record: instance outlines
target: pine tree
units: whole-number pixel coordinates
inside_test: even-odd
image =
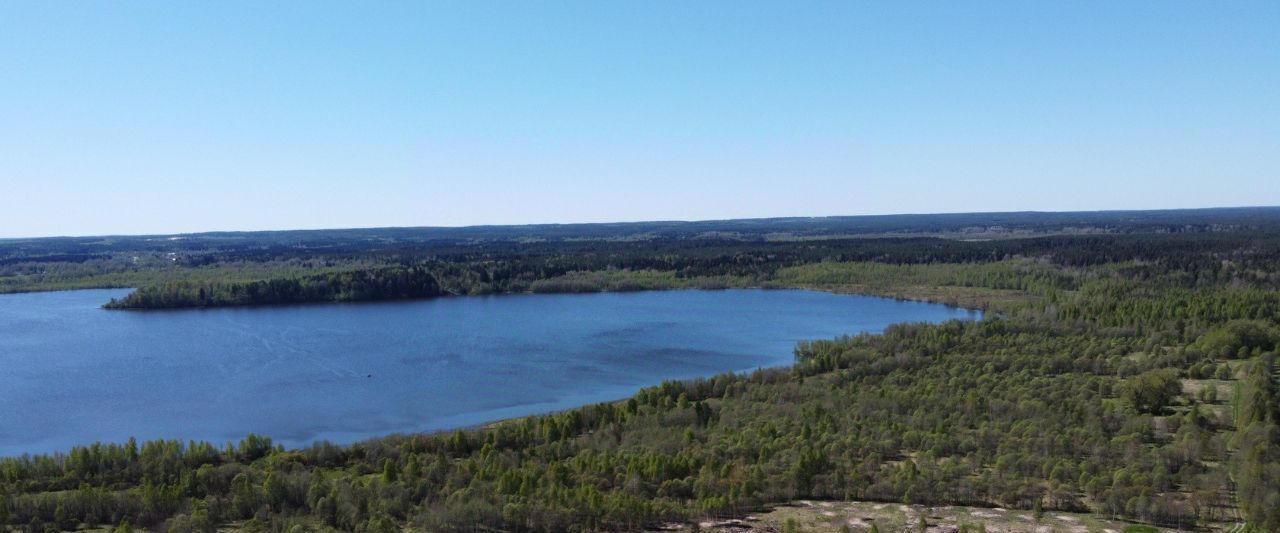
[[[384,459],[382,473],[382,480],[386,483],[391,483],[396,481],[397,477],[397,471],[394,463],[389,459]]]

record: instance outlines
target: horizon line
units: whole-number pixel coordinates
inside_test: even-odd
[[[696,219],[639,219],[610,221],[538,222],[502,224],[424,225],[388,225],[333,227],[317,227],[274,229],[210,230],[170,233],[115,233],[95,234],[0,237],[0,241],[24,241],[50,239],[119,238],[175,237],[198,236],[221,234],[246,234],[374,230],[414,230],[492,228],[512,228],[621,225],[640,224],[693,224],[721,222],[869,218],[884,218],[914,216],[918,217],[960,215],[1064,214],[1143,213],[1186,211],[1209,211],[1261,209],[1280,209],[1280,205],[1236,205],[1232,206],[1185,207],[1137,209],[1099,209],[976,211],[912,212],[869,214],[807,215]]]

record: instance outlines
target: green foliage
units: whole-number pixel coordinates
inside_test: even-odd
[[[217,282],[195,283],[182,281],[142,287],[122,299],[109,301],[104,307],[116,309],[147,309],[189,307],[207,307],[337,301],[380,300],[429,297],[443,294],[436,279],[427,269],[416,268],[386,268],[317,274],[300,277],[246,282]]]
[[[1161,413],[1181,392],[1182,386],[1176,369],[1163,368],[1149,370],[1125,381],[1121,386],[1122,395],[1129,404],[1139,412],[1155,414]]]
[[[1240,389],[1242,410],[1241,416],[1237,423],[1241,426],[1237,434],[1238,451],[1234,458],[1235,479],[1241,503],[1250,524],[1263,531],[1280,531],[1280,483],[1275,482],[1280,478],[1280,409],[1280,388],[1277,384],[1277,371],[1274,356],[1265,356],[1247,366],[1244,379],[1244,386]]]
[[[1262,352],[1274,351],[1280,340],[1280,328],[1264,320],[1234,320],[1201,336],[1195,344],[1196,348],[1214,356],[1228,359],[1253,357],[1255,351]]]
[[[985,300],[991,300],[1010,295],[992,291],[1006,291],[1026,295],[1049,296],[1074,288],[1080,280],[1072,273],[1030,260],[1012,260],[990,263],[931,263],[898,265],[868,262],[823,262],[780,269],[775,277],[776,282],[788,285],[841,289],[852,292],[865,292],[903,297],[927,296],[934,300],[954,300],[950,303],[974,303],[958,301],[962,297],[976,295]],[[983,289],[989,292],[959,290],[947,291],[948,288],[965,289]]]

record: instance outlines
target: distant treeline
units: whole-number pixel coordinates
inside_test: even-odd
[[[244,282],[192,281],[178,281],[142,287],[121,299],[113,299],[103,307],[115,309],[142,309],[235,306],[298,303],[403,299],[437,296],[443,293],[436,279],[427,269],[413,267],[389,267],[383,268],[317,274],[288,278]]]
[[[119,259],[75,265],[26,264],[7,277],[0,267],[0,292],[26,288],[139,287],[138,293],[109,306],[135,308],[193,307],[322,301],[372,300],[445,294],[468,295],[531,292],[586,292],[689,288],[800,286],[882,294],[972,306],[1017,292],[1026,293],[1022,285],[1040,276],[1063,277],[1054,267],[1080,268],[1111,263],[1113,269],[1133,269],[1181,283],[1238,279],[1280,281],[1280,265],[1275,264],[1280,242],[1273,233],[1239,233],[1061,236],[976,242],[929,238],[834,239],[808,242],[745,242],[721,239],[590,242],[493,243],[402,250],[391,256],[379,252],[330,254],[311,249],[214,251],[147,263]],[[360,286],[408,269],[435,279],[435,289],[404,296],[393,290],[360,290]],[[975,267],[995,262],[1006,263],[999,271]],[[894,265],[914,265],[912,269],[891,269]],[[940,286],[982,290],[942,290]],[[852,261],[862,265],[847,271]]]
[[[768,280],[778,269],[822,261],[857,261],[898,264],[991,262],[1011,257],[1053,257],[1058,264],[1084,266],[1117,261],[1171,259],[1173,268],[1186,269],[1183,257],[1205,262],[1194,269],[1210,268],[1221,258],[1203,253],[1212,250],[1224,254],[1250,249],[1249,242],[1280,234],[1280,208],[1073,213],[993,213],[606,224],[472,227],[468,228],[399,228],[198,234],[169,236],[136,236],[0,239],[0,293],[85,288],[145,287],[175,280],[237,282],[295,278],[304,275],[392,266],[421,265],[429,268],[448,292],[462,294],[530,291],[532,283],[573,273],[611,270],[654,271],[675,274],[683,285],[693,278],[729,276],[748,279],[754,286]],[[571,290],[582,279],[563,286]]]
[[[445,227],[406,227],[243,232],[215,232],[179,235],[62,237],[23,239],[0,239],[0,265],[33,257],[45,257],[53,261],[82,261],[106,254],[158,252],[185,253],[214,250],[254,250],[265,251],[298,248],[314,251],[340,252],[421,248],[452,244],[562,242],[634,242],[729,237],[743,241],[868,236],[949,236],[985,238],[1022,237],[1051,234],[1217,233],[1231,231],[1274,231],[1280,228],[1280,207],[1246,207],[1240,208],[1071,212],[1008,212],[772,218],[695,221],[658,221],[615,223]]]

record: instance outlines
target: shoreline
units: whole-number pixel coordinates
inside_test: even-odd
[[[396,430],[360,436],[356,435],[308,438],[289,444],[288,450],[304,449],[318,443],[328,442],[344,446],[401,435],[434,435],[489,428],[529,418],[561,414],[594,405],[623,403],[643,390],[658,386],[668,381],[685,383],[714,378],[723,375],[747,376],[757,371],[784,371],[795,364],[795,358],[778,356],[779,361],[772,364],[720,371],[686,377],[658,377],[652,381],[619,389],[601,399],[569,393],[563,401],[550,401],[542,408],[532,409],[524,413],[504,415],[496,411],[493,418],[484,417],[472,422],[459,422],[421,430]],[[984,310],[951,306],[933,302],[896,298],[873,294],[859,294],[810,288],[771,285],[767,286],[717,288],[683,287],[634,291],[608,291],[561,293],[522,291],[518,293],[494,293],[482,297],[533,296],[598,295],[642,292],[655,293],[674,291],[789,291],[819,293],[835,296],[849,296],[943,306],[948,309],[968,313],[968,316],[947,318],[941,320],[982,320],[985,316]],[[68,449],[92,443],[74,443],[67,447],[23,451],[2,456],[10,458],[33,455],[66,453]],[[864,333],[877,335],[884,329],[861,331],[837,331],[828,336],[806,337],[800,341],[825,340]],[[393,302],[411,304],[424,299],[341,302],[330,302],[361,305],[380,304]],[[306,306],[327,302],[300,304],[285,304],[269,306],[236,306],[232,308]],[[464,419],[475,413],[453,413],[443,418]],[[142,309],[141,311],[175,311],[187,309]],[[161,437],[157,440],[187,440],[183,437]],[[884,327],[913,322],[908,321],[888,323]],[[533,406],[512,405],[512,411]],[[226,437],[234,440],[242,437]],[[95,442],[112,443],[108,440]],[[221,440],[207,440],[212,443]]]

